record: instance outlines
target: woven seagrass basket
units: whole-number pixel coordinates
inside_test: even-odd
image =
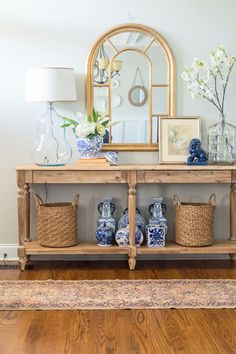
[[[214,211],[216,204],[216,199],[215,194],[212,194],[208,202],[209,203],[193,203],[181,202],[179,197],[176,194],[174,197],[174,207],[176,211],[175,230],[175,242],[180,245],[185,246],[190,246],[194,247],[207,246],[213,244],[214,215]]]
[[[41,198],[37,195],[35,195],[36,204],[37,212],[37,233],[40,245],[48,247],[68,247],[76,245],[78,243],[77,234],[77,211],[78,207],[79,195],[76,195],[72,203],[44,203]]]

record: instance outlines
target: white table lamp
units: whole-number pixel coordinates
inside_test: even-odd
[[[46,67],[42,68],[29,69],[27,73],[26,92],[25,99],[28,101],[34,101],[47,102],[48,106],[47,112],[42,116],[37,125],[37,133],[31,149],[31,156],[34,162],[38,165],[53,166],[64,165],[71,158],[72,150],[66,139],[65,133],[65,129],[60,127],[63,125],[63,117],[60,116],[55,109],[54,102],[73,101],[77,101],[76,93],[75,76],[74,69],[70,68],[50,67]]]

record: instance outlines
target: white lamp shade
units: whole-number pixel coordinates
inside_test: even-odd
[[[28,101],[43,101],[47,102],[64,101],[76,101],[77,99],[76,93],[75,76],[74,69],[70,68],[48,67],[40,68],[29,69],[27,73],[26,88],[26,92],[25,99]]]

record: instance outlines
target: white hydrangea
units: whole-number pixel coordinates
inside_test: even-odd
[[[75,129],[75,132],[78,137],[83,139],[84,138],[91,134],[95,134],[96,124],[96,123],[85,121],[80,123],[79,123]]]

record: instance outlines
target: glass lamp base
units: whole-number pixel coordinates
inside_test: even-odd
[[[55,167],[60,166],[58,167],[62,166],[65,166],[66,163],[56,164],[57,163],[53,164],[48,164],[36,163],[36,162],[34,163],[38,166],[41,166],[48,167],[46,166],[51,167]]]
[[[48,109],[45,115],[41,117],[36,126],[36,135],[31,148],[30,153],[31,158],[37,166],[63,166],[68,162],[72,155],[72,150],[66,138],[65,132],[65,128],[61,128],[64,122],[62,117],[57,113],[54,107],[53,103],[49,103]]]

